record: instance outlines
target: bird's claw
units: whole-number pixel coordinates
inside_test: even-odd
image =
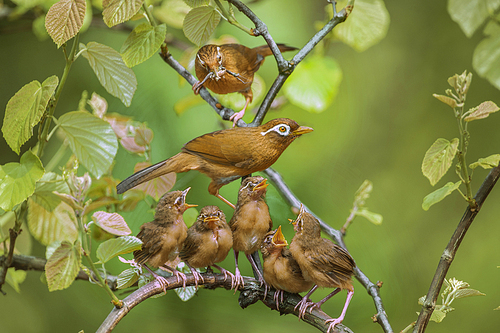
[[[196,270],[192,270],[192,273],[195,279],[195,287],[198,288],[198,282],[201,280],[202,283],[204,283],[204,280],[202,275],[197,271]]]
[[[169,284],[167,279],[161,276],[157,275],[155,277],[156,281],[157,280],[164,292],[165,295],[166,293],[166,289]]]
[[[273,297],[276,303],[277,310],[279,310],[279,303],[283,303],[284,297],[284,291],[282,290],[276,290]],[[281,297],[281,302],[280,300]]]
[[[235,293],[239,288],[243,288],[244,286],[244,281],[243,277],[240,272],[238,268],[237,267],[234,276],[235,284],[234,291],[235,289]]]
[[[308,307],[313,305],[315,304],[308,299],[304,298],[294,307],[294,310],[297,310],[297,306],[299,309],[299,313],[298,317],[300,319],[298,320],[303,319]]]
[[[176,276],[178,284],[179,283],[181,279],[183,283],[183,288],[185,291],[186,285],[187,278],[185,274],[177,270],[173,270],[173,274]]]
[[[329,319],[325,321],[325,324],[331,323],[330,324],[328,328],[327,333],[329,333],[332,329],[332,333],[335,326],[335,325],[340,324],[343,320],[339,318],[335,318],[337,319]]]
[[[237,112],[232,115],[229,119],[229,120],[233,121],[233,127],[235,127],[237,122],[241,119],[242,119],[245,113],[245,110],[243,110],[238,112]]]

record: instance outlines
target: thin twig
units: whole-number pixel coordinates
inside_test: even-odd
[[[470,226],[479,212],[484,202],[500,176],[500,165],[491,170],[479,189],[474,198],[477,205],[475,209],[468,206],[443,253],[440,260],[426,297],[413,332],[420,333],[424,332],[434,310],[437,299],[448,270],[455,257],[457,251]]]
[[[375,316],[376,321],[380,324],[385,332],[393,332],[383,305],[378,286],[369,280],[369,279],[357,266],[354,271],[356,278],[366,289],[369,295],[373,298],[377,312]],[[264,171],[270,181],[274,184],[276,188],[283,196],[288,203],[293,207],[300,207],[301,201],[297,198],[286,184],[280,174],[271,168],[269,168]],[[304,205],[305,208],[319,220],[321,227],[326,234],[334,240],[342,247],[347,250],[343,238],[342,234],[340,231],[333,228],[324,222]]]

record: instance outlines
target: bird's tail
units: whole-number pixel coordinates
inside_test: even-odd
[[[180,154],[178,154],[164,161],[155,164],[139,171],[130,176],[124,180],[116,186],[117,192],[119,194],[123,193],[132,188],[138,185],[171,172],[184,172],[188,170],[181,170],[178,166],[176,162],[180,162],[176,157]]]
[[[254,48],[257,52],[259,54],[265,57],[273,54],[272,53],[272,52],[268,45],[264,45]],[[283,44],[277,44],[278,47],[281,52],[291,51],[293,50],[297,50],[297,48]]]

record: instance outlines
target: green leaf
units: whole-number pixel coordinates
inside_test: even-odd
[[[99,261],[98,263],[104,263],[108,261],[114,257],[119,255],[132,252],[141,249],[142,244],[141,240],[134,236],[122,236],[114,239],[110,239],[100,244],[97,250],[96,254]]]
[[[37,125],[45,111],[46,107],[58,84],[58,80],[57,76],[51,76],[45,80],[42,84],[35,80],[24,86],[11,98],[7,104],[2,128],[3,136],[13,151],[19,154],[20,148],[33,134],[33,127]]]
[[[382,223],[383,219],[382,215],[372,212],[365,208],[359,210],[355,213],[356,215],[365,217],[367,219],[371,222],[376,225],[380,225]]]
[[[474,169],[479,166],[480,166],[484,169],[490,169],[499,165],[500,161],[500,154],[495,154],[489,156],[485,158],[481,158],[476,162],[472,163],[469,167],[472,169]]]
[[[43,245],[48,245],[56,241],[67,241],[72,243],[78,238],[78,231],[77,222],[74,210],[66,203],[61,201],[54,207],[47,209],[47,205],[54,205],[54,202],[47,198],[47,196],[35,195],[28,200],[28,226],[31,234]]]
[[[32,25],[32,31],[39,41],[44,41],[49,38],[49,36],[45,27],[45,15],[41,15],[34,19]]]
[[[345,22],[337,26],[333,31],[333,35],[356,50],[361,52],[376,44],[386,36],[390,22],[389,13],[386,8],[383,0],[356,0],[354,9]],[[338,1],[337,8],[343,8],[348,1]],[[326,7],[330,10],[331,4]]]
[[[123,236],[131,234],[131,230],[130,229],[121,215],[117,213],[109,213],[102,211],[97,211],[92,215],[92,219],[97,223],[97,225],[107,232],[119,236]]]
[[[26,271],[22,270],[17,270],[13,267],[12,267],[7,270],[6,281],[17,293],[21,292],[19,284],[20,285],[26,279],[27,273]]]
[[[310,112],[321,112],[327,109],[334,99],[338,91],[338,88],[342,80],[342,72],[340,67],[334,59],[317,55],[313,55],[299,64],[284,86],[284,92],[290,102]]]
[[[38,157],[29,150],[22,155],[19,163],[11,162],[0,167],[0,207],[6,211],[10,211],[13,207],[27,199],[31,195],[34,193],[36,182],[43,176],[44,172],[43,166]]]
[[[500,34],[496,34],[482,40],[475,49],[473,55],[473,67],[481,77],[485,78],[498,89],[500,89]]]
[[[59,47],[77,34],[82,26],[84,21],[86,10],[86,0],[61,0],[51,6],[46,15],[45,22],[46,30],[56,45]]]
[[[180,299],[185,302],[191,299],[196,293],[198,289],[196,286],[189,286],[185,288],[178,288],[174,289],[174,290]],[[178,270],[183,273],[187,274],[191,274],[191,271],[188,266],[182,262],[175,268]],[[194,269],[199,272],[201,271],[197,268]]]
[[[488,18],[500,7],[500,0],[448,0],[448,11],[451,17],[461,28],[467,37],[471,37],[477,29]]]
[[[74,111],[66,113],[60,117],[58,121],[61,129],[66,135],[71,149],[79,160],[97,179],[109,170],[118,149],[118,144],[115,133],[109,123],[85,111]]]
[[[451,142],[442,138],[438,138],[425,154],[421,169],[424,176],[428,178],[432,186],[433,186],[442,178],[449,168],[456,153],[459,141],[456,137]]]
[[[187,209],[183,214],[183,218],[185,223],[188,228],[195,222],[199,214],[198,210],[195,208],[194,207]]]
[[[172,0],[168,1],[163,1],[160,7],[156,6],[153,11],[154,16],[163,22],[167,23],[168,25],[178,29],[182,29],[184,19],[187,14],[191,9],[184,1],[180,0]],[[206,2],[205,5],[209,2]]]
[[[125,63],[128,67],[133,67],[143,62],[153,56],[159,49],[165,39],[167,28],[165,24],[162,24],[154,27],[147,23],[142,23],[134,28],[124,43],[120,51],[120,52]]]
[[[354,206],[358,206],[359,207],[364,206],[365,202],[369,197],[373,189],[373,185],[371,181],[367,180],[365,180],[360,187],[356,192],[354,198]]]
[[[120,289],[124,289],[130,287],[135,284],[138,280],[140,275],[139,274],[135,268],[130,268],[123,271],[118,275],[117,282],[117,288]]]
[[[118,24],[126,21],[133,17],[139,10],[143,4],[144,0],[103,0],[102,4],[103,6],[103,10],[102,12],[104,21],[108,27],[112,27]]]
[[[52,255],[48,260],[45,266],[45,270],[49,291],[61,290],[69,287],[75,279],[80,269],[81,257],[79,242],[74,246],[70,243],[66,241],[63,241],[60,246]]]
[[[184,0],[185,3],[191,7],[196,7],[205,6],[209,4],[209,1],[207,0]]]
[[[106,91],[112,95],[119,98],[126,107],[130,106],[134,93],[137,87],[137,80],[133,71],[125,65],[120,54],[113,49],[105,45],[94,42],[89,42],[86,46],[80,43],[80,48],[84,57],[88,60],[91,67],[95,73],[99,81]]]
[[[459,181],[455,183],[449,182],[441,188],[429,194],[423,199],[422,208],[426,211],[433,205],[439,202],[449,195],[454,191],[458,189],[461,184],[461,181]]]
[[[475,296],[485,296],[486,294],[474,289],[466,288],[468,289],[461,289],[455,292],[454,298],[461,298]]]
[[[439,323],[443,321],[446,316],[446,313],[440,310],[434,310],[431,315],[430,320],[431,321],[435,321],[433,322]]]
[[[184,20],[183,26],[183,30],[185,35],[190,41],[199,46],[200,46],[206,43],[214,31],[220,21],[221,17],[217,10],[213,7],[209,6],[200,6],[192,9],[186,16]]]
[[[440,101],[446,104],[452,108],[458,107],[457,106],[456,100],[450,97],[442,95],[434,94],[433,93],[433,97],[434,97]]]
[[[495,103],[490,101],[487,101],[482,103],[478,106],[468,111],[472,111],[469,115],[464,118],[464,120],[468,122],[473,120],[482,119],[483,119],[489,116],[489,114],[496,112],[500,109]]]

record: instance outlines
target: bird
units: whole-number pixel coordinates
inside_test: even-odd
[[[272,228],[273,224],[270,215],[268,206],[264,199],[265,199],[267,185],[267,179],[260,176],[254,176],[248,177],[243,180],[238,193],[238,197],[235,211],[229,223],[233,237],[233,248],[235,260],[235,274],[237,281],[237,287],[243,287],[244,282],[238,266],[238,257],[239,251],[243,251],[257,274],[261,285],[266,283],[251,254],[259,250],[265,236]]]
[[[212,179],[208,189],[209,193],[222,200],[235,209],[234,205],[219,194],[219,188],[243,176],[266,169],[272,165],[289,145],[298,137],[313,130],[312,128],[298,125],[295,121],[287,118],[278,118],[256,127],[239,127],[221,130],[199,136],[185,144],[180,153],[170,158],[139,171],[130,176],[117,185],[117,193],[121,194],[137,185],[171,172],[180,173],[195,170],[205,174]]]
[[[195,278],[196,287],[201,279],[203,283],[203,277],[193,268],[207,267],[208,270],[212,266],[220,270],[224,275],[226,280],[230,275],[233,289],[235,282],[235,278],[232,273],[221,267],[215,264],[224,260],[227,256],[233,244],[232,235],[231,231],[226,221],[225,215],[219,207],[211,205],[203,207],[196,221],[188,230],[180,255],[181,260],[185,262],[192,272]]]
[[[251,87],[254,78],[254,74],[264,62],[266,56],[272,55],[272,51],[268,45],[263,45],[252,49],[240,44],[228,44],[218,45],[208,44],[198,50],[195,60],[195,70],[198,80],[193,86],[194,93],[198,94],[202,86],[203,86],[218,94],[225,94],[237,92],[241,93],[245,98],[246,102],[244,108],[230,117],[233,122],[233,126],[243,117],[246,109],[253,99],[253,94]],[[288,46],[284,44],[277,44],[281,52],[296,50],[297,48]]]
[[[263,261],[263,276],[267,284],[278,290],[273,294],[277,309],[279,309],[279,298],[283,303],[283,295],[284,291],[291,293],[298,293],[308,291],[314,284],[310,281],[306,281],[303,276],[300,267],[287,247],[288,243],[281,231],[281,224],[278,228],[267,233],[261,246],[261,250]]]
[[[335,326],[343,321],[349,304],[354,293],[354,289],[352,283],[352,276],[354,273],[355,263],[353,259],[346,250],[330,241],[321,237],[320,223],[314,216],[305,210],[302,204],[298,216],[292,223],[296,232],[290,244],[290,252],[300,266],[303,275],[306,281],[310,281],[315,284],[311,289],[295,307],[299,307],[299,319],[304,316],[307,309],[311,312],[313,308],[321,309],[322,304],[339,292],[344,289],[348,290],[347,298],[341,314],[338,318],[325,320],[325,324],[330,323],[328,331],[332,330]],[[319,287],[325,287],[336,288],[335,290],[320,301],[316,303],[311,302],[308,297]]]
[[[137,264],[147,269],[155,278],[160,284],[166,293],[167,280],[153,272],[147,265],[156,268],[161,267],[165,267],[177,277],[177,281],[182,280],[185,288],[186,279],[185,275],[166,263],[174,261],[177,257],[184,241],[187,235],[187,228],[183,219],[183,213],[189,208],[198,206],[191,204],[186,204],[185,199],[190,187],[183,191],[174,191],[164,194],[160,199],[158,203],[153,221],[145,223],[140,227],[140,231],[137,236],[143,243],[141,250],[133,251],[134,259]]]

